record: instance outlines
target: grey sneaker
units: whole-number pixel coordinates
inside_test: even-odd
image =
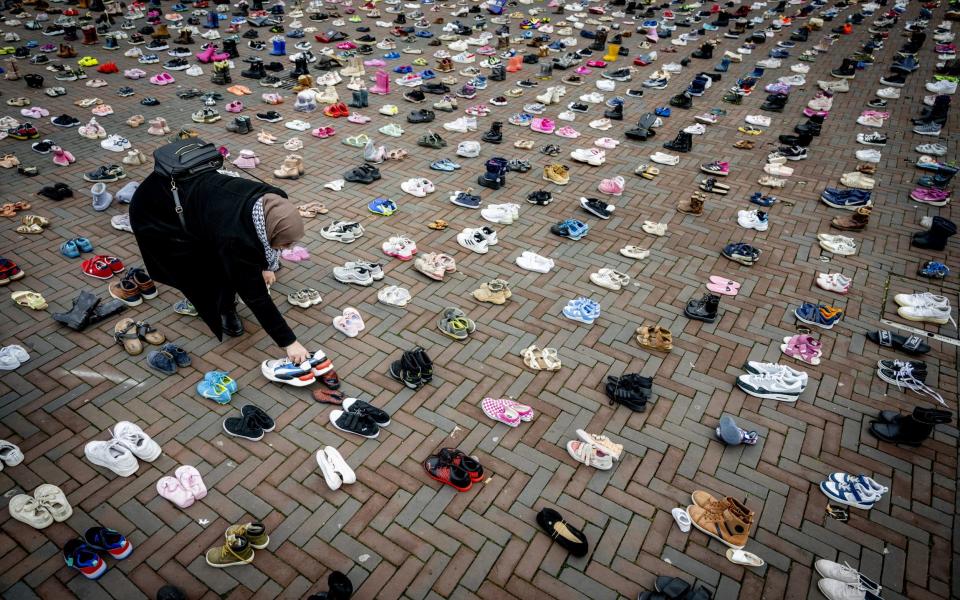
[[[737,386],[746,393],[754,397],[777,400],[788,402],[796,402],[798,398],[803,392],[806,386],[806,382],[800,379],[788,379],[782,374],[768,374],[764,375],[752,374],[745,374],[739,376],[736,382]]]
[[[918,125],[913,128],[913,132],[922,135],[939,136],[942,130],[942,128],[939,124],[935,123],[929,123],[925,124]]]
[[[948,149],[945,145],[938,143],[934,143],[930,144],[920,144],[915,149],[918,153],[935,156],[942,156],[946,155]]]
[[[818,584],[819,589],[828,600],[880,600],[879,596],[861,584],[851,584],[836,580],[830,579],[821,579]]]
[[[881,588],[880,585],[867,578],[845,563],[841,564],[825,559],[818,559],[815,563],[815,568],[820,575],[824,578],[838,581],[843,583],[856,585],[861,584],[874,592],[879,592]]]

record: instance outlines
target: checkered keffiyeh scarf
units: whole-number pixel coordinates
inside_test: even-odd
[[[266,260],[270,271],[277,271],[279,268],[279,263],[280,253],[270,246],[267,234],[263,205],[264,201],[262,197],[254,203],[252,213],[253,221],[258,237],[264,248]]]

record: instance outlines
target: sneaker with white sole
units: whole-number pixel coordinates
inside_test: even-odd
[[[742,227],[749,229],[754,229],[758,231],[766,231],[769,227],[769,220],[766,212],[755,209],[753,210],[740,210],[738,213],[738,224]]]
[[[871,508],[882,499],[882,494],[876,492],[862,485],[859,481],[839,482],[832,480],[828,480],[820,483],[820,490],[833,502],[843,504],[866,510]]]
[[[92,441],[85,444],[84,452],[87,460],[96,465],[110,469],[121,477],[126,477],[135,473],[139,466],[137,459],[128,447],[116,439],[108,441]]]
[[[874,593],[879,593],[881,590],[881,586],[863,575],[845,563],[841,564],[825,559],[818,559],[814,565],[817,572],[824,578],[833,580],[848,584],[862,585]]]
[[[796,402],[805,389],[806,385],[806,379],[788,377],[785,372],[777,373],[757,374],[749,373],[738,376],[735,385],[749,395],[760,398],[778,400],[788,402]]]
[[[120,421],[114,427],[112,433],[114,439],[131,451],[136,458],[149,462],[156,460],[162,452],[161,448],[150,436],[146,434],[142,428],[135,424],[127,421]]]
[[[338,281],[342,283],[352,284],[364,286],[368,286],[373,284],[374,280],[373,274],[367,269],[359,265],[355,265],[351,267],[334,267],[333,272],[334,278]]]
[[[467,228],[457,235],[457,242],[463,247],[474,252],[481,254],[486,254],[489,250],[489,245],[485,238],[474,230]]]
[[[283,383],[297,387],[304,387],[312,384],[317,380],[313,369],[309,361],[303,363],[299,365],[294,364],[284,357],[283,359],[269,359],[264,361],[261,365],[261,372],[268,380],[280,383]]]
[[[518,205],[510,204],[499,204],[497,205],[489,205],[481,210],[481,216],[485,219],[493,223],[500,224],[512,224],[519,215]],[[517,207],[515,211],[514,207]]]
[[[800,380],[805,387],[808,381],[808,376],[806,372],[797,370],[787,365],[783,365],[778,363],[772,363],[756,361],[749,361],[743,365],[744,370],[751,374],[766,375],[783,375],[786,379],[795,380]]]
[[[818,586],[821,592],[828,600],[881,600],[880,597],[864,584],[859,583],[853,584],[831,579],[824,579],[818,581]]]
[[[870,133],[861,133],[857,134],[857,142],[864,145],[881,146],[886,145],[888,138],[886,135],[878,132],[874,132]]]
[[[859,150],[855,152],[855,155],[858,160],[875,164],[880,162],[882,155],[879,150],[871,149],[864,150]]]

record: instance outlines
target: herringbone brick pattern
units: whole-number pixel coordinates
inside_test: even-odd
[[[679,164],[651,182],[631,174],[697,113],[675,109],[654,140],[623,142],[599,169],[565,159],[573,147],[589,147],[598,136],[618,137],[644,111],[665,104],[698,69],[710,70],[715,61],[695,61],[665,90],[627,99],[626,120],[604,135],[585,126],[597,109],[572,124],[585,135],[575,142],[506,126],[503,146],[485,145],[455,173],[428,171],[429,163],[451,152],[426,150],[414,144],[428,125],[408,125],[402,120],[413,107],[395,92],[387,97],[371,96],[369,125],[292,112],[292,98],[278,108],[287,116],[337,128],[336,138],[317,140],[304,133],[307,176],[279,182],[295,201],[323,200],[332,209],[327,218],[360,220],[368,233],[357,244],[343,245],[321,239],[324,216],[306,224],[311,261],[285,265],[278,275],[275,299],[308,349],[322,346],[333,359],[349,394],[383,407],[394,418],[378,440],[357,441],[327,423],[330,408],[313,402],[309,391],[269,384],[257,364],[278,352],[245,310],[247,335],[213,340],[201,322],[173,313],[176,289],[127,313],[148,320],[193,355],[193,366],[166,378],[112,342],[113,321],[76,334],[51,320],[83,288],[106,297],[106,285],[82,274],[78,261],[59,255],[63,239],[85,236],[98,250],[137,264],[138,249],[132,236],[109,227],[109,217],[126,210],[115,203],[105,214],[92,210],[82,173],[122,155],[105,155],[96,142],[38,123],[43,136],[51,136],[80,159],[69,169],[31,152],[27,142],[1,141],[4,150],[42,168],[35,180],[0,171],[4,201],[29,200],[53,225],[38,237],[15,234],[13,222],[1,228],[3,254],[18,262],[29,275],[6,290],[39,290],[51,304],[47,312],[29,312],[7,301],[0,343],[21,343],[33,357],[0,380],[0,437],[18,444],[27,456],[23,464],[0,472],[5,498],[43,483],[60,485],[74,506],[74,517],[40,532],[0,515],[0,590],[8,598],[152,598],[164,581],[181,586],[191,598],[300,598],[323,588],[330,569],[349,573],[359,598],[634,598],[657,574],[684,576],[716,590],[716,598],[818,598],[813,562],[817,557],[846,561],[882,583],[886,600],[957,597],[957,429],[943,425],[921,449],[879,443],[866,432],[871,419],[881,409],[909,410],[926,401],[883,383],[873,374],[877,360],[895,357],[865,339],[881,318],[896,318],[891,293],[942,289],[956,304],[956,278],[941,285],[914,277],[918,264],[945,254],[919,251],[908,244],[928,213],[955,218],[953,208],[920,207],[906,197],[917,174],[912,146],[930,140],[909,132],[934,58],[925,48],[920,69],[892,104],[870,228],[853,236],[862,244],[853,258],[823,255],[814,239],[837,213],[816,200],[825,187],[856,166],[855,120],[901,41],[896,28],[875,64],[852,81],[852,93],[839,95],[809,158],[797,167],[762,234],[736,226],[736,213],[756,186],[766,152],[793,126],[819,80],[866,36],[866,23],[813,63],[805,85],[757,141],[757,150],[731,148],[745,115],[756,113],[763,93],[752,94],[740,107],[719,101],[728,85],[766,54],[764,45],[695,102],[695,111],[723,108],[729,113],[696,140]],[[27,95],[54,114],[84,115],[72,102],[95,93],[114,106],[115,114],[100,120],[148,154],[164,141],[122,124],[132,113],[193,127],[234,154],[251,147],[264,163],[253,173],[268,180],[286,151],[225,132],[223,126],[190,124],[199,103],[175,98],[186,86],[210,90],[207,75],[162,88],[107,75],[111,88],[66,84],[69,94],[53,101],[16,82],[2,82],[3,96]],[[833,330],[818,332],[826,357],[796,405],[747,397],[732,384],[745,360],[790,361],[779,354],[779,340],[797,329],[791,311],[805,300],[841,305],[847,316]],[[415,299],[404,309],[377,303],[375,288],[348,287],[332,280],[331,268],[353,258],[384,261],[378,245],[391,233],[415,238],[422,251],[447,251],[459,270],[441,283],[430,282],[399,260],[387,262],[385,282],[409,288]],[[696,531],[683,535],[674,525],[669,509],[686,505],[692,490],[743,497],[758,516],[748,549],[767,560],[767,567],[747,569],[725,561],[723,546]],[[480,216],[446,202],[450,190],[476,187],[475,180],[489,157],[525,158],[534,165],[498,192],[480,188],[485,202],[522,204],[518,223],[500,228],[500,243],[487,255],[474,255],[456,245],[455,234]],[[165,454],[126,479],[90,465],[82,447],[91,439],[103,439],[118,419],[139,422],[162,445]],[[220,427],[237,410],[197,397],[194,386],[206,370],[227,369],[240,382],[234,404],[255,403],[277,418],[277,430],[257,444],[229,438]],[[96,522],[124,532],[137,548],[96,583],[65,569],[59,549]],[[833,471],[865,472],[892,489],[871,512],[853,510],[849,524],[826,517],[818,482]],[[202,552],[220,543],[225,526],[251,519],[264,521],[273,541],[250,566],[222,570],[207,567]],[[422,472],[421,461],[437,447],[456,446],[479,457],[490,477],[467,494],[440,487]],[[338,142],[361,131],[412,156],[380,165],[383,179],[368,187],[349,183],[340,193],[322,186],[360,162],[359,151]],[[573,461],[563,447],[578,428],[605,433],[626,447],[625,458],[612,471],[596,471]],[[700,162],[730,160],[732,193],[710,197],[703,217],[682,216],[673,209],[694,188]],[[606,376],[640,371],[655,378],[656,401],[644,414],[609,405],[601,387]],[[155,482],[181,464],[195,464],[210,489],[210,495],[185,511],[156,496]],[[538,530],[533,517],[540,508],[552,505],[582,529],[592,543],[585,559],[573,559]],[[681,314],[713,273],[741,281],[744,289],[723,302],[715,325],[689,321]],[[385,375],[385,364],[419,343],[434,357],[435,382],[415,393]],[[932,342],[930,383],[954,407],[958,395],[956,346]],[[318,472],[313,454],[325,444],[338,447],[358,474],[358,482],[331,493]],[[627,177],[614,218],[600,222],[576,208],[604,177]],[[483,397],[508,395],[533,406],[538,415],[517,429],[494,424],[479,409]],[[543,154],[513,148],[515,139],[564,148],[559,161],[571,165],[571,185],[542,182]],[[460,306],[479,324],[467,343],[440,336],[434,321],[445,306]],[[724,413],[761,433],[757,447],[724,448],[712,430]],[[643,322],[673,330],[676,348],[668,355],[650,354],[636,345],[633,330]],[[534,372],[524,366],[518,350],[533,344],[558,348],[564,367],[558,373]],[[504,307],[476,303],[470,293],[479,283],[499,276],[512,282],[513,298]],[[593,327],[563,319],[559,311],[570,297],[589,295],[603,307]],[[760,264],[747,269],[719,256],[727,241],[749,241],[763,250]],[[817,271],[839,270],[855,280],[849,297],[837,297],[812,285]],[[630,273],[634,283],[619,293],[594,287],[588,273],[605,266]],[[368,329],[349,340],[331,327],[332,318],[348,305],[363,313]],[[551,223],[574,216],[589,221],[592,231],[581,242],[551,236]],[[503,120],[533,98],[535,89],[481,120],[481,131],[463,136],[441,132],[450,143],[476,138],[494,118]],[[521,271],[513,261],[523,249],[556,259],[549,274]],[[324,300],[308,311],[285,304],[284,293],[307,286],[321,290]],[[421,200],[402,193],[398,184],[412,175],[429,176],[439,191]],[[43,185],[64,180],[78,192],[59,204],[31,195]],[[401,211],[393,217],[378,217],[365,210],[377,194],[395,198]],[[518,77],[536,74],[536,66],[491,85],[476,103],[513,88]],[[652,248],[652,257],[638,263],[617,253],[626,243]],[[529,191],[549,188],[556,200],[547,208],[523,202]],[[669,222],[669,235],[656,239],[640,229],[644,220]],[[124,69],[135,64],[120,53],[83,49]],[[400,139],[385,139],[376,128],[398,122],[408,132]],[[662,64],[685,56],[692,47],[638,70],[633,84]],[[389,119],[375,113],[386,102],[400,105],[400,116]],[[277,124],[263,126],[284,141],[294,133]],[[131,84],[138,94],[121,100],[112,91]],[[436,233],[425,226],[436,217],[452,227]],[[960,269],[955,241],[944,262]],[[150,165],[128,169],[133,180],[149,173]],[[153,109],[137,102],[153,94],[162,101]],[[954,114],[945,130],[954,152]],[[266,109],[251,95],[247,114]],[[595,89],[568,87],[568,99]],[[738,42],[721,38],[721,52]]]

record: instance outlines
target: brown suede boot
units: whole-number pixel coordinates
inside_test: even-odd
[[[834,217],[831,222],[831,227],[841,230],[848,231],[859,231],[865,229],[868,223],[871,212],[870,207],[860,207],[855,212],[845,215]]]
[[[703,213],[705,195],[699,192],[694,192],[689,199],[683,199],[678,202],[677,209],[679,212],[689,214],[699,215]]]
[[[706,492],[695,492],[693,497],[695,504],[688,507],[688,513],[694,527],[732,548],[741,549],[745,546],[754,520],[754,513],[741,503],[730,497],[720,500],[714,498]]]
[[[78,56],[74,48],[68,44],[60,44],[57,56],[61,58],[72,58]]]
[[[192,31],[188,29],[181,29],[179,32],[179,37],[173,42],[177,45],[190,45],[194,43],[192,36]]]
[[[166,24],[162,23],[155,27],[155,30],[151,37],[156,40],[161,39],[169,39],[171,36],[169,32]]]

